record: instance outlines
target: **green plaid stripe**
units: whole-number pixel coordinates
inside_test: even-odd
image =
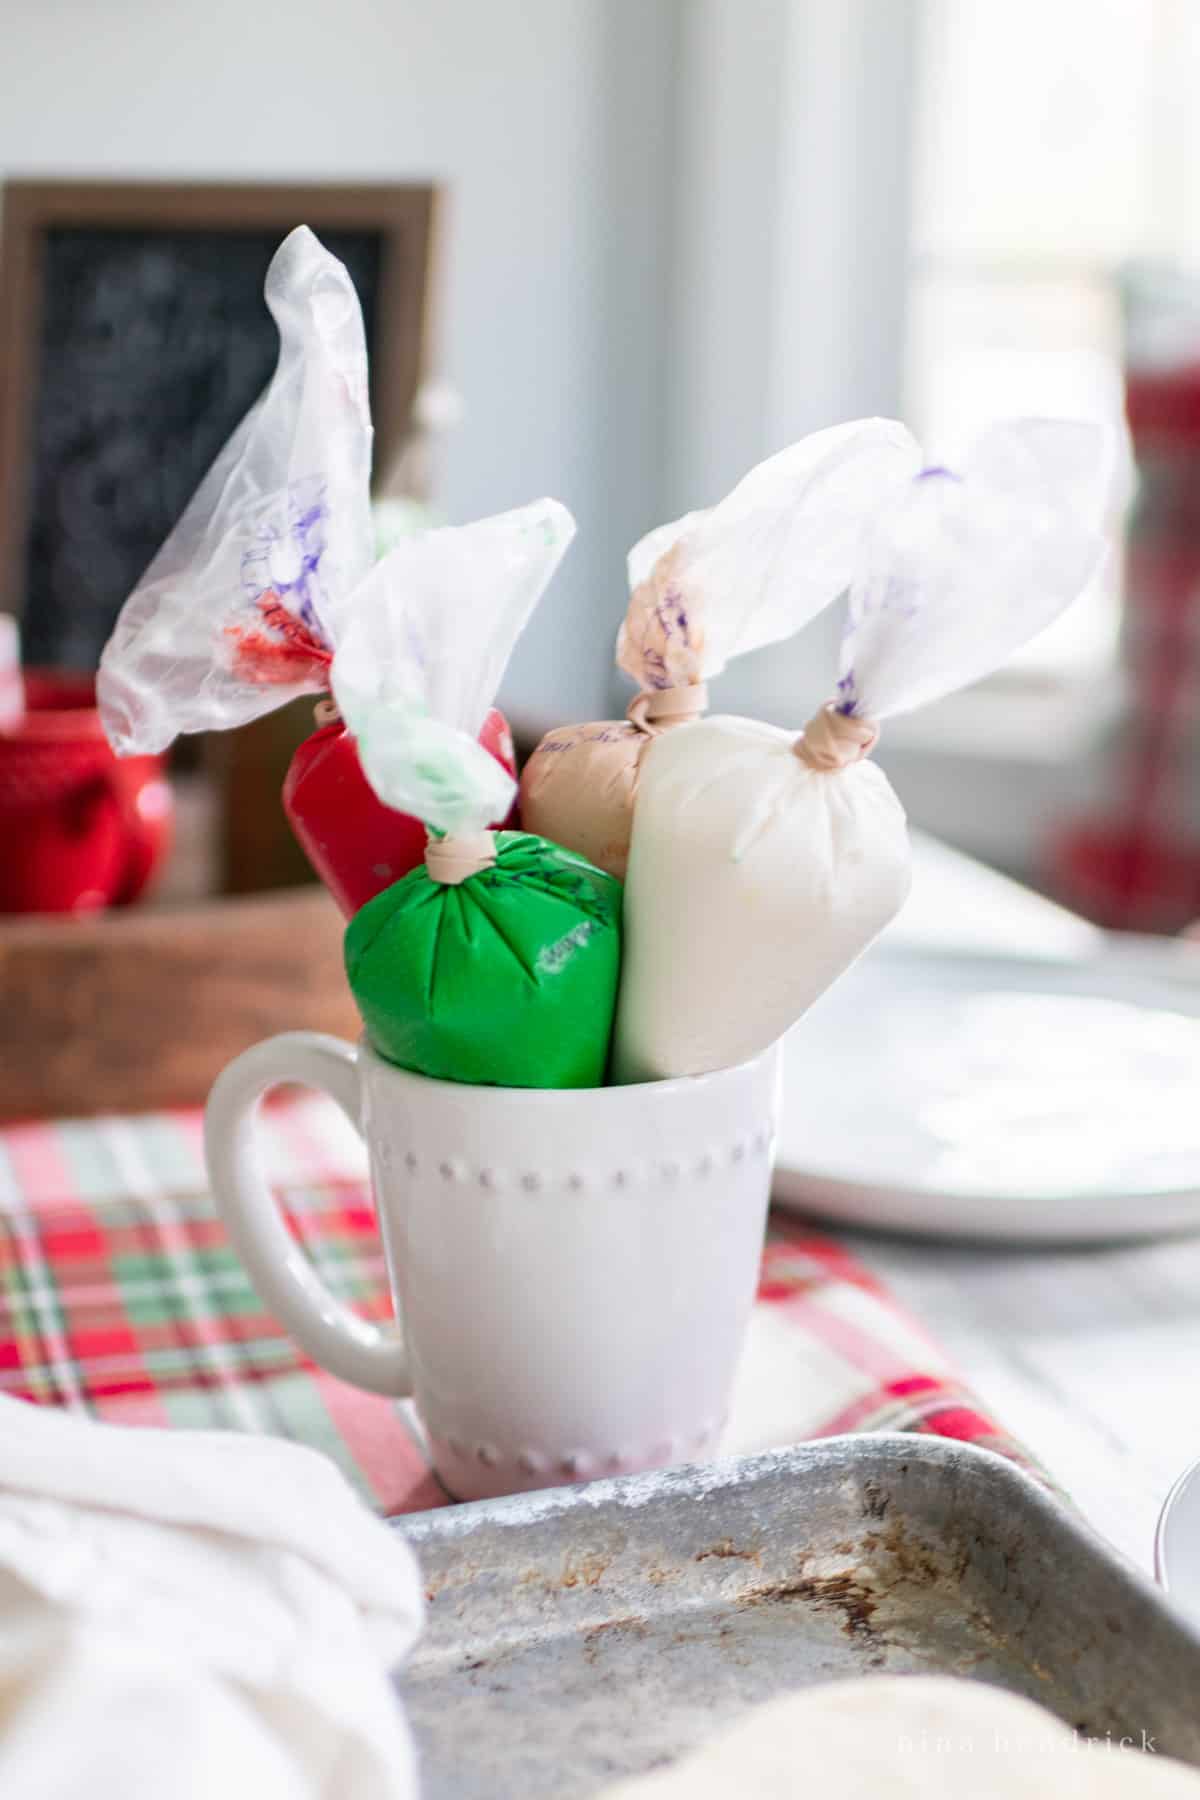
[[[73,1122],[4,1134],[0,1180],[0,1390],[34,1401],[65,1404],[98,1417],[152,1424],[268,1431],[310,1443],[330,1454],[369,1497],[391,1508],[409,1503],[410,1490],[433,1502],[423,1454],[395,1404],[352,1390],[312,1367],[260,1302],[225,1233],[204,1183],[193,1116],[165,1114],[140,1119]],[[334,1296],[370,1318],[387,1318],[391,1311],[383,1256],[365,1188],[336,1177],[293,1185],[280,1198],[289,1227]],[[287,1134],[286,1110],[271,1109],[265,1129]],[[287,1166],[287,1154],[267,1159]]]
[[[445,1497],[432,1478],[410,1406],[359,1392],[311,1365],[261,1304],[228,1242],[206,1186],[196,1112],[20,1127],[0,1134],[0,1390],[127,1423],[268,1431],[326,1450],[367,1497],[388,1512],[439,1504]],[[851,1430],[926,1430],[986,1445],[1027,1461],[999,1426],[945,1374],[942,1359],[861,1262],[833,1239],[778,1221],[768,1245],[759,1302],[820,1351],[832,1390],[794,1394],[795,1435]],[[310,1102],[265,1108],[261,1121],[266,1166],[284,1177],[281,1201],[290,1230],[336,1297],[374,1319],[391,1313],[384,1261],[364,1182],[350,1178],[335,1132],[326,1135]],[[786,1357],[778,1378],[792,1381]]]

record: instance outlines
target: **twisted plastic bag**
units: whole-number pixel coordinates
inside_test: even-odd
[[[420,867],[369,902],[347,927],[345,950],[348,977],[374,1049],[398,1065],[438,1079],[502,1086],[563,1088],[597,1086],[604,1080],[619,973],[621,884],[575,855],[528,833],[493,833],[493,861],[457,885],[446,886]]]
[[[883,720],[922,706],[989,673],[1056,619],[1088,584],[1109,547],[1103,530],[1120,478],[1117,434],[1097,424],[1065,420],[1022,419],[994,424],[975,443],[959,472],[929,467],[894,493],[869,526],[849,596],[835,705],[844,714]]]
[[[909,847],[903,810],[882,770],[864,759],[878,736],[878,720],[917,706],[979,677],[1052,621],[1085,586],[1106,548],[1105,528],[1116,474],[1116,438],[1100,426],[1028,419],[992,428],[957,473],[926,469],[888,498],[862,542],[852,583],[836,695],[800,736],[747,720],[717,717],[656,739],[644,759],[626,883],[625,953],[614,1048],[616,1078],[634,1080],[697,1073],[750,1058],[784,1033],[897,912],[909,889]]]
[[[515,642],[574,535],[574,520],[561,502],[548,499],[465,526],[439,529],[402,541],[372,570],[359,589],[332,667],[333,692],[342,715],[357,741],[360,759],[372,787],[387,805],[412,814],[440,834],[480,831],[508,811],[516,784],[476,740]]]
[[[646,691],[712,680],[733,658],[795,634],[847,586],[859,557],[864,524],[874,508],[920,470],[920,449],[906,429],[892,420],[872,419],[840,425],[811,435],[754,467],[718,505],[653,530],[633,547],[627,558],[631,598],[617,641],[617,665]]]
[[[267,389],[227,442],[177,524],[126,602],[101,661],[97,690],[104,726],[115,749],[124,754],[162,751],[181,733],[227,728],[247,722],[304,693],[327,690],[331,658],[353,593],[373,561],[369,484],[372,434],[367,391],[367,355],[359,302],[348,273],[303,225],[286,237],[268,268],[264,295],[281,333],[279,361]]]
[[[378,545],[368,494],[372,434],[367,397],[367,357],[359,304],[349,275],[303,226],[287,237],[269,266],[264,295],[281,333],[278,365],[270,386],[227,443],[168,539],[126,604],[102,661],[98,694],[108,736],[121,753],[163,749],[180,732],[238,727],[302,694],[326,691],[354,609],[373,602],[377,588],[363,588]],[[422,823],[381,803],[364,778],[352,736],[333,720],[297,748],[283,785],[284,810],[313,867],[347,916],[422,859],[426,834]],[[513,768],[508,722],[497,712],[481,734],[497,762]],[[468,657],[469,632],[461,606],[471,595],[448,595]]]
[[[920,468],[918,447],[904,428],[889,420],[865,420],[815,433],[757,466],[717,505],[655,529],[629,552],[630,602],[617,641],[617,663],[640,687],[626,719],[560,727],[547,734],[528,762],[521,786],[521,816],[528,827],[577,850],[616,875],[624,874],[641,760],[654,737],[692,721],[707,705],[706,683],[735,657],[795,633],[846,587],[857,564],[864,525],[871,512]]]
[[[333,663],[334,694],[356,742],[366,776],[383,802],[422,819],[434,835],[421,865],[363,906],[348,925],[345,945],[347,976],[375,1050],[401,1066],[438,1079],[511,1086],[580,1087],[603,1081],[619,972],[621,892],[619,883],[583,859],[532,834],[484,830],[510,803],[516,783],[475,740],[515,641],[574,534],[573,520],[559,502],[545,501],[459,529],[435,531],[399,544],[369,576]]]

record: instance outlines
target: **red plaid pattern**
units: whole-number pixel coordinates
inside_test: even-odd
[[[358,1391],[309,1363],[261,1305],[228,1244],[205,1183],[199,1112],[181,1111],[136,1117],[26,1125],[0,1133],[0,1390],[123,1423],[260,1430],[304,1441],[330,1454],[369,1501],[388,1513],[443,1504],[411,1406]],[[917,1430],[980,1443],[1025,1461],[1023,1454],[952,1377],[940,1352],[859,1261],[836,1241],[788,1222],[772,1232],[727,1448],[737,1450],[849,1430]],[[264,1115],[267,1161],[291,1229],[336,1295],[375,1319],[391,1312],[385,1273],[358,1147],[335,1109],[317,1097],[270,1105]]]

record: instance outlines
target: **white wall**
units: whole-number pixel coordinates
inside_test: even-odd
[[[611,682],[611,639],[624,604],[623,548],[658,515],[646,496],[657,483],[662,419],[659,338],[665,300],[665,205],[670,156],[676,0],[297,0],[286,7],[236,0],[4,0],[0,69],[0,175],[375,180],[433,177],[450,186],[436,367],[460,388],[468,413],[449,449],[439,501],[460,521],[550,492],[568,502],[579,520],[579,538],[515,659],[504,692],[515,713],[560,718],[603,712]]]
[[[665,516],[717,499],[756,461],[807,433],[858,416],[900,414],[908,264],[909,166],[917,0],[686,0],[682,22],[682,86],[677,108],[677,221],[671,287]],[[835,609],[787,644],[767,648],[738,662],[712,686],[715,707],[798,725],[829,692],[840,620]]]
[[[612,640],[625,603],[624,550],[650,525],[717,498],[756,460],[804,432],[861,412],[897,410],[900,379],[913,0],[549,0],[296,0],[287,8],[236,0],[3,0],[0,46],[0,174],[353,180],[434,177],[450,188],[437,367],[460,388],[468,411],[447,456],[439,499],[455,521],[554,492],[575,510],[580,535],[516,655],[502,694],[517,723],[531,729],[624,707],[629,689],[613,672]],[[715,704],[794,722],[828,685],[835,624],[830,616],[813,637],[747,659],[719,681]]]

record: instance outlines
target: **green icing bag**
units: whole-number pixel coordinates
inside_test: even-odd
[[[514,1087],[574,1088],[600,1085],[604,1078],[619,975],[622,884],[581,857],[542,838],[521,832],[499,832],[492,841],[496,861],[452,885],[419,867],[368,902],[352,919],[344,936],[347,976],[373,1046],[385,1059],[432,1078]]]
[[[424,864],[373,898],[353,917],[345,936],[346,973],[374,1049],[399,1066],[436,1079],[510,1087],[573,1088],[603,1083],[615,1006],[620,958],[621,884],[577,855],[535,835],[485,829],[510,811],[516,782],[476,740],[514,643],[570,541],[575,524],[561,503],[548,499],[471,524],[420,533],[399,542],[361,582],[331,669],[332,690],[371,788],[385,805],[414,816],[430,828]]]

